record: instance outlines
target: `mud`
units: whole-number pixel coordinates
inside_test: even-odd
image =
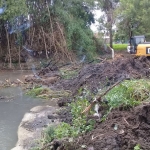
[[[79,71],[77,76],[73,78],[69,79],[63,79],[61,74],[58,71],[58,67],[54,67],[57,69],[47,67],[38,73],[39,77],[39,78],[35,77],[27,78],[26,79],[27,82],[41,82],[46,85],[50,87],[53,86],[53,88],[60,89],[68,90],[72,91],[73,95],[77,93],[77,92],[81,87],[85,87],[85,86],[94,93],[97,93],[98,89],[101,88],[111,85],[125,77],[127,78],[134,79],[142,78],[144,77],[149,78],[150,76],[150,59],[145,57],[136,58],[132,57],[131,56],[127,58],[127,57],[120,56],[112,60],[103,60],[99,63],[95,63],[84,65]],[[72,67],[74,70],[74,67],[70,66],[69,65],[70,69]],[[45,81],[49,78],[49,80]]]
[[[122,111],[118,110],[113,110],[109,115],[106,121],[104,122],[97,122],[94,130],[82,136],[78,139],[76,139],[74,143],[72,143],[68,146],[69,150],[76,149],[76,150],[83,149],[90,150],[90,146],[91,147],[95,150],[133,150],[135,146],[139,144],[141,149],[144,150],[149,150],[150,148],[150,114],[150,103],[146,103],[148,104],[141,105],[130,110],[124,111],[123,109]],[[84,144],[86,148],[82,148]]]
[[[107,121],[101,122],[97,121],[94,130],[88,133],[81,136],[72,143],[65,142],[65,147],[61,146],[61,150],[80,150],[84,149],[89,150],[133,150],[135,146],[139,144],[142,150],[149,150],[150,148],[150,104],[146,103],[134,108],[135,109],[125,110],[121,109],[113,110],[109,115],[106,120]],[[150,59],[143,57],[138,58],[134,57],[125,57],[121,55],[117,57],[113,60],[107,60],[105,59],[98,63],[87,64],[82,67],[79,71],[77,76],[69,79],[64,79],[60,73],[58,67],[57,69],[45,68],[44,70],[40,71],[38,75],[41,81],[44,79],[51,77],[58,77],[54,82],[41,82],[44,83],[51,88],[71,91],[73,97],[77,94],[79,89],[85,87],[95,94],[99,91],[98,90],[111,85],[123,78],[135,79],[146,78],[150,78]],[[70,123],[72,119],[68,109],[66,109],[59,114],[62,121]],[[72,100],[67,98],[63,98],[58,101],[58,104],[60,107],[65,106]],[[26,82],[36,82],[36,76],[33,80],[32,76],[31,79],[26,80]],[[69,66],[70,68],[73,66]]]
[[[77,77],[71,80],[60,80],[60,82],[57,82],[56,85],[57,88],[62,87],[67,90],[69,89],[73,91],[73,94],[75,94],[81,86],[82,87],[87,86],[93,93],[97,92],[98,89],[113,84],[119,80],[125,77],[130,78],[136,78],[149,77],[150,75],[150,68],[149,70],[150,64],[150,60],[146,58],[127,58],[121,57],[111,61],[106,61],[96,64],[90,64],[83,67],[80,71]]]

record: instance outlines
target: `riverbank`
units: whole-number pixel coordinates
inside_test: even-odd
[[[100,91],[104,92],[106,88],[123,79],[130,79],[131,81],[123,83],[119,86],[125,86],[133,82],[136,88],[139,83],[142,87],[142,83],[149,84],[149,82],[143,81],[138,79],[145,78],[149,79],[150,75],[149,66],[150,68],[150,63],[149,59],[143,57],[141,58],[137,58],[131,57],[127,58],[121,55],[120,55],[113,60],[100,60],[100,62],[95,62],[91,64],[80,65],[78,64],[70,66],[65,66],[61,68],[52,68],[49,66],[43,69],[38,72],[38,79],[34,76],[27,77],[25,80],[27,83],[42,84],[46,86],[51,90],[64,91],[69,91],[70,94],[58,101],[58,105],[61,107],[66,106],[71,102],[76,101],[77,95],[81,100],[81,96],[84,100],[83,94],[87,96],[86,98],[89,102],[94,97],[101,93]],[[97,131],[99,134],[103,134],[103,131],[99,130],[99,126],[106,126],[106,129],[111,128],[110,132],[113,132],[114,128],[118,128],[114,126],[119,123],[115,123],[113,127],[111,124],[106,125],[105,120],[104,122],[98,121],[95,127],[91,133],[95,134]],[[77,147],[81,149],[85,149],[90,147],[89,142],[88,144],[90,134],[86,133],[87,137],[83,135],[83,141],[86,141],[83,146],[80,142],[80,147],[77,146],[75,142],[79,142],[78,140],[73,141],[72,146],[70,146],[70,150],[75,148],[73,146]],[[104,145],[102,149],[107,147],[108,150],[112,150],[114,145],[110,146],[112,142],[111,140],[107,142],[104,141]],[[95,150],[97,150],[101,146],[97,143],[91,146]],[[115,135],[124,134],[121,132],[126,132],[121,128],[118,129],[119,133],[114,133]],[[140,143],[137,139],[136,141],[131,147],[133,148]],[[43,93],[39,92],[41,96],[44,94],[50,96],[47,92],[46,88]],[[100,111],[101,117],[107,115],[101,109]],[[116,146],[122,148],[124,147],[123,143]],[[104,139],[109,139],[104,133]],[[53,82],[49,79],[54,79],[52,78],[57,78],[57,80],[53,80]],[[127,114],[131,115],[130,114],[130,110],[127,110]],[[119,114],[123,112],[117,111],[116,114]],[[72,125],[72,119],[68,123]],[[110,116],[112,116],[113,112],[114,111],[110,112]],[[113,135],[112,141],[116,137]],[[123,100],[123,105],[129,101],[124,102]],[[65,118],[69,116],[66,113]],[[41,89],[37,89],[37,91],[41,91]],[[145,106],[149,108],[149,104],[147,105]],[[127,118],[127,122],[131,123]],[[127,117],[125,116],[121,116],[122,118]],[[143,107],[141,106],[142,111],[143,111]],[[91,92],[91,95],[87,94]],[[120,121],[120,115],[118,119]],[[143,144],[142,147],[146,147]],[[142,129],[140,132],[143,133]],[[134,102],[136,105],[136,101],[134,101]],[[64,144],[69,144],[64,142]],[[82,108],[79,105],[78,107]],[[129,106],[133,106],[132,104]],[[133,80],[136,79],[136,81]]]
[[[128,84],[134,89],[130,83],[135,83],[135,87],[140,84],[140,88],[144,83],[143,87],[148,84],[149,89],[149,82],[142,80],[138,80],[142,78],[149,79],[150,75],[149,66],[150,68],[150,60],[144,57],[140,58],[136,58],[132,57],[127,58],[121,55],[112,60],[100,59],[99,62],[95,62],[87,64],[76,64],[72,65],[64,66],[60,68],[52,66],[48,66],[39,71],[36,75],[28,76],[25,79],[25,85],[31,85],[30,88],[29,93],[34,95],[34,96],[47,98],[49,100],[55,97],[58,99],[58,106],[66,109],[70,111],[67,106],[71,103],[79,99],[82,101],[86,95],[86,99],[89,103],[95,97],[104,92],[106,88],[123,79],[130,79],[131,81],[123,83],[119,86],[126,88]],[[40,109],[34,112],[34,109],[30,112],[25,115],[19,127],[18,133],[19,139],[18,143],[16,148],[25,148],[21,150],[26,150],[30,147],[42,147],[42,143],[37,143],[34,141],[30,143],[31,139],[33,139],[34,133],[37,134],[37,139],[43,139],[41,133],[48,125],[48,124],[52,125],[51,122],[56,121],[52,120],[55,118],[57,123],[60,121],[65,122],[67,126],[70,130],[67,133],[68,139],[72,130],[75,126],[72,127],[73,123],[75,125],[69,113],[64,112],[64,118],[59,120],[58,118],[61,118],[62,114],[58,114],[54,111],[54,117],[49,110],[50,109],[45,108],[48,112],[40,111],[43,108],[39,107]],[[97,132],[100,134],[104,133],[95,129],[99,129],[99,126],[103,126],[103,122],[99,121],[95,124],[96,126],[92,131],[93,133]],[[110,117],[112,113],[109,109],[104,112],[100,108],[100,117],[101,119],[105,116],[107,111],[110,111]],[[80,144],[80,149],[84,149],[86,144],[89,149],[88,141],[88,137],[81,135],[87,139],[82,141],[86,141],[84,146]],[[78,112],[79,117],[83,115],[78,111],[80,107],[81,103],[79,101],[78,106],[74,106],[75,112]],[[107,147],[107,145],[111,145],[111,139],[109,144],[106,142],[103,146],[108,148],[108,150],[112,150],[112,147]],[[40,113],[43,117],[42,120],[46,119],[44,126],[42,121],[40,126]],[[94,150],[98,150],[99,145],[97,144],[96,146],[92,145]],[[78,134],[83,131],[83,127],[78,126],[80,130]],[[27,131],[31,129],[32,134],[31,137],[26,135],[31,133]],[[130,104],[128,101],[122,101],[122,104],[125,105],[125,103]],[[110,128],[111,124],[107,124],[106,128]],[[120,149],[124,146],[120,144],[118,146]],[[124,130],[122,127],[120,132],[114,134],[118,134]],[[130,146],[133,148],[137,145],[134,144]],[[112,130],[117,128],[119,127],[113,126]],[[34,130],[33,132],[33,125],[37,124],[37,126],[34,126]],[[49,112],[50,114],[51,117],[47,117]],[[147,95],[147,90],[143,92]],[[127,110],[128,114],[130,114],[130,110]],[[84,127],[89,127],[86,123]],[[103,139],[108,139],[107,135]],[[136,144],[140,143],[136,139]],[[86,107],[84,103],[83,105],[84,109]],[[58,132],[63,132],[67,130],[63,130]],[[139,96],[139,92],[135,97]],[[24,135],[20,134],[20,130]],[[77,135],[76,132],[72,134]],[[116,102],[118,95],[115,99]],[[67,118],[70,118],[68,122]],[[135,100],[134,103],[137,104]],[[126,117],[125,115],[121,117]],[[87,123],[85,120],[83,122]],[[126,120],[128,121],[130,125],[130,121]],[[70,147],[73,148],[73,145]],[[124,98],[120,98],[121,100]],[[84,110],[82,107],[82,111]],[[31,122],[28,120],[32,120]],[[117,112],[119,114],[121,113]],[[34,114],[37,113],[37,115]],[[78,120],[78,118],[75,119]],[[145,145],[142,146],[145,147]]]
[[[12,150],[29,150],[33,148],[38,147],[41,139],[42,139],[42,135],[43,129],[47,127],[48,126],[54,126],[58,125],[59,121],[58,116],[56,112],[58,111],[58,107],[50,106],[37,106],[33,108],[30,111],[25,114],[18,128],[18,141],[16,145]],[[51,116],[51,118],[47,117],[50,116]]]

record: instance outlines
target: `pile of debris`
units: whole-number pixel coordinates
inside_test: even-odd
[[[143,150],[148,150],[150,147],[150,114],[149,116],[150,110],[150,103],[145,103],[145,104],[138,106],[133,109],[129,111],[121,110],[115,110],[110,113],[106,121],[101,123],[96,123],[96,126],[94,130],[82,136],[73,143],[70,145],[68,150],[77,149],[84,149],[83,146],[84,144],[86,150],[133,150],[136,146]]]
[[[145,77],[148,78],[150,77],[150,60],[147,58],[132,58],[134,57],[128,58],[120,57],[114,60],[110,61],[108,61],[106,60],[100,63],[94,64],[90,64],[86,65],[82,68],[81,69],[77,76],[77,77],[74,78],[69,80],[59,80],[59,82],[56,82],[55,85],[58,89],[60,87],[66,89],[64,90],[69,90],[73,91],[73,94],[76,93],[79,88],[85,86],[89,89],[94,93],[100,88],[106,87],[111,85],[125,77],[128,78],[133,79],[137,79]]]

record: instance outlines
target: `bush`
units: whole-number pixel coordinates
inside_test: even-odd
[[[149,100],[150,96],[150,92],[149,94],[150,88],[150,81],[143,79],[139,79],[141,80],[133,80],[125,81],[119,85],[113,88],[105,97],[108,101],[109,103],[110,109],[115,108],[120,106],[124,106],[124,107],[128,106],[131,107],[135,106],[139,104],[143,101]]]

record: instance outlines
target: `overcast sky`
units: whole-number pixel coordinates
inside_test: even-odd
[[[93,14],[94,12],[95,24],[93,24],[92,23],[91,28],[93,32],[98,32],[98,28],[99,24],[98,21],[95,21],[98,20],[103,13],[103,12],[99,10],[95,10],[94,9]],[[113,25],[113,29],[116,29],[116,25]]]
[[[94,16],[95,20],[98,20],[103,13],[99,10],[95,10],[94,12]],[[91,28],[93,32],[97,32],[98,30],[97,31],[98,25],[98,21],[95,21],[95,24],[93,24],[92,23]]]

